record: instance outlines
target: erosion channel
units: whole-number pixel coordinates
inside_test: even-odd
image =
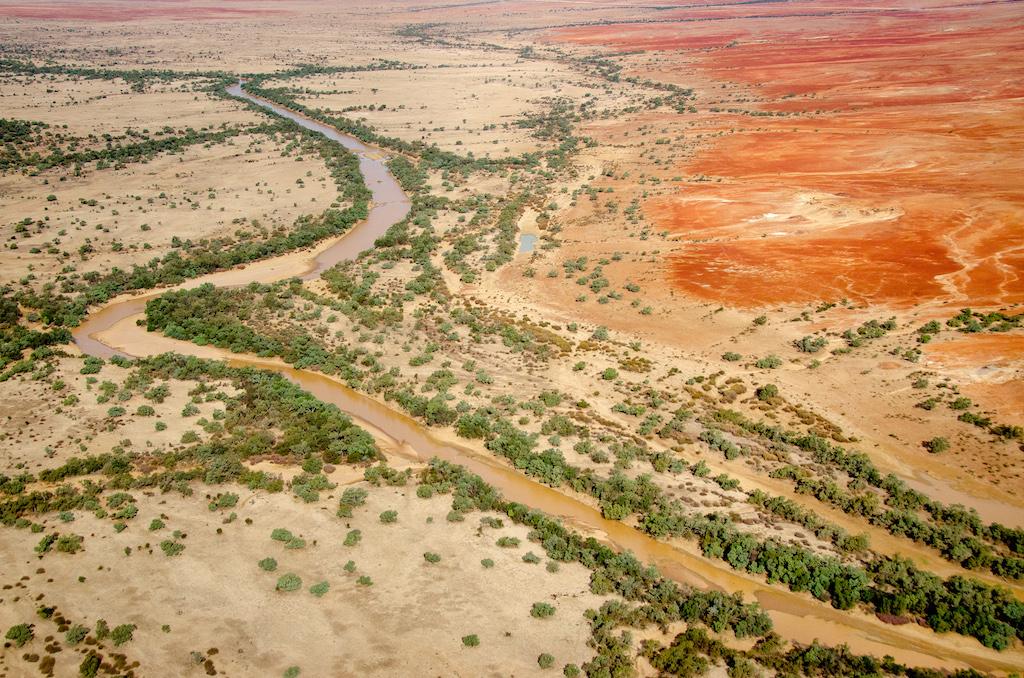
[[[93,314],[74,333],[76,343],[86,353],[104,358],[120,352],[130,356],[143,356],[170,351],[276,370],[323,400],[336,405],[377,436],[393,443],[392,447],[413,458],[427,460],[434,456],[461,464],[501,490],[506,498],[535,507],[620,549],[631,549],[642,561],[656,563],[661,572],[675,580],[704,590],[715,588],[728,592],[742,591],[747,600],[757,600],[771,615],[776,631],[785,638],[806,645],[816,639],[828,645],[847,644],[854,652],[890,656],[908,665],[950,669],[970,667],[983,671],[1012,672],[1022,657],[1017,648],[1001,654],[980,645],[975,639],[951,634],[940,635],[916,625],[891,626],[862,611],[841,612],[813,599],[809,594],[797,594],[739,574],[700,557],[695,546],[682,540],[661,543],[618,521],[604,520],[599,511],[574,498],[528,479],[477,450],[438,440],[428,428],[323,374],[293,369],[278,359],[264,359],[150,334],[134,322],[144,311],[146,301],[169,290],[165,289],[144,295],[118,297]],[[345,234],[309,250],[253,263],[241,268],[210,274],[182,284],[175,289],[193,288],[205,283],[225,286],[271,282],[295,276],[311,279],[338,262],[357,256],[409,211],[409,201],[385,166],[387,154],[326,126],[248,94],[238,85],[228,88],[228,92],[265,107],[344,145],[359,156],[361,169],[374,196],[369,218]]]

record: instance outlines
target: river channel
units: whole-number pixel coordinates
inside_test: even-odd
[[[200,346],[148,333],[135,322],[144,311],[146,301],[169,290],[165,289],[139,296],[123,295],[107,303],[74,331],[75,342],[86,353],[104,358],[116,354],[140,357],[170,351],[276,370],[320,398],[333,404],[392,440],[405,454],[425,460],[434,456],[461,464],[501,490],[505,497],[554,515],[620,549],[631,549],[640,560],[655,563],[663,575],[703,590],[742,591],[747,601],[756,600],[771,614],[776,631],[785,638],[805,645],[816,639],[827,645],[847,644],[854,652],[890,656],[907,665],[952,669],[966,667],[1006,674],[1024,665],[1024,654],[1019,647],[1001,654],[983,647],[975,639],[952,634],[939,635],[918,625],[890,626],[862,612],[840,612],[806,594],[794,593],[735,572],[726,565],[697,556],[691,543],[661,543],[617,521],[605,520],[598,511],[579,500],[528,479],[477,450],[437,438],[428,428],[323,374],[297,370],[276,359],[264,359],[207,346]],[[341,143],[360,157],[360,166],[373,195],[370,217],[343,236],[327,241],[314,249],[215,273],[184,283],[174,289],[192,288],[208,282],[220,286],[244,285],[252,281],[266,283],[296,276],[312,279],[324,270],[373,246],[373,241],[409,211],[409,201],[384,164],[387,154],[326,126],[248,94],[237,85],[228,89],[229,93],[252,101]]]

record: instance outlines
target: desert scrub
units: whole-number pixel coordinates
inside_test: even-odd
[[[278,579],[275,590],[288,592],[296,590],[300,588],[302,584],[302,579],[293,573],[288,573],[283,575]]]
[[[464,646],[469,647],[474,647],[479,646],[480,642],[478,636],[475,634],[462,637],[462,642]]]
[[[330,585],[328,581],[323,581],[313,586],[309,589],[312,594],[317,597],[321,597],[329,591]]]
[[[496,545],[503,548],[515,548],[519,546],[520,542],[519,538],[513,537],[509,537],[501,537],[496,541]]]
[[[547,653],[542,653],[538,658],[538,665],[542,668],[547,668],[551,666],[554,662],[554,658],[551,654]]]
[[[484,558],[486,559],[481,560],[481,565],[486,568],[490,568],[494,567],[494,562],[493,560],[489,558]]]
[[[394,510],[388,510],[380,513],[380,521],[383,523],[393,523],[397,522],[398,513]]]
[[[178,555],[185,549],[185,545],[179,543],[171,540],[163,540],[160,545],[161,550],[169,557]]]
[[[556,611],[555,607],[549,604],[541,602],[537,602],[532,605],[530,615],[536,618],[546,618],[554,615]]]
[[[424,555],[424,560],[429,563],[436,563],[440,562],[441,558],[440,554],[430,552],[426,552]]]
[[[64,553],[73,554],[82,548],[83,537],[75,534],[70,534],[68,535],[61,535],[56,542],[56,551]]]
[[[540,562],[540,558],[531,551],[522,557],[522,561],[531,564],[535,564]]]
[[[50,535],[44,536],[36,547],[34,547],[34,551],[41,554],[49,552],[52,548],[52,546],[58,539],[59,535],[55,533]]]
[[[115,647],[123,644],[132,640],[134,630],[137,628],[135,624],[123,624],[114,628],[111,633],[111,638]]]
[[[25,623],[13,626],[6,633],[5,638],[13,642],[16,647],[20,648],[33,639],[34,635],[33,631],[34,625]]]
[[[272,557],[268,557],[263,559],[258,562],[258,566],[265,571],[272,572],[276,570],[278,565],[277,561]]]
[[[295,538],[292,533],[288,530],[284,528],[277,528],[272,531],[270,538],[274,540],[284,542],[288,542]]]
[[[339,503],[338,517],[347,518],[352,518],[352,508],[358,506],[363,505],[368,494],[367,489],[350,487],[345,489]]]
[[[369,576],[364,575],[357,578],[357,584],[365,586],[371,586],[373,583]]]
[[[164,528],[165,524],[162,520],[158,519],[153,519],[150,524],[148,528],[150,531],[154,531]]]
[[[73,625],[65,634],[65,641],[71,645],[76,645],[87,637],[89,629],[82,625]]]
[[[361,531],[358,529],[353,529],[347,533],[346,537],[343,543],[346,546],[355,546],[358,542],[362,540]]]

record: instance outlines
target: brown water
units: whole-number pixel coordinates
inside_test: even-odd
[[[757,600],[771,615],[776,629],[784,638],[808,645],[814,638],[827,645],[848,644],[854,652],[893,656],[898,661],[911,665],[953,669],[968,666],[981,670],[1006,673],[1024,665],[1024,653],[1019,648],[1002,654],[983,648],[977,641],[952,634],[941,636],[915,625],[888,626],[867,614],[840,612],[806,594],[796,594],[733,571],[725,564],[695,556],[689,543],[666,544],[653,539],[617,521],[610,521],[584,502],[537,483],[504,466],[496,460],[467,447],[436,439],[429,429],[325,375],[291,368],[278,359],[262,359],[208,346],[201,347],[146,332],[138,323],[146,300],[166,290],[139,297],[113,301],[74,331],[75,340],[84,352],[105,357],[118,353],[140,357],[171,350],[204,358],[227,359],[233,365],[248,365],[276,370],[326,402],[330,402],[380,430],[422,460],[435,456],[460,464],[501,490],[505,496],[597,533],[598,538],[621,549],[630,549],[640,560],[656,564],[663,575],[703,590],[742,591],[747,600]],[[287,266],[254,266],[213,274],[185,284],[191,287],[207,282],[218,284],[242,284],[254,279],[264,283],[294,275],[313,275],[330,261],[353,257],[377,238],[360,233],[371,222],[379,229],[376,206],[368,219],[321,253],[296,253],[274,261],[287,261]],[[381,195],[400,189],[389,174],[380,180]],[[328,128],[296,116],[305,126],[322,131]],[[349,140],[356,149],[368,150],[362,144]]]

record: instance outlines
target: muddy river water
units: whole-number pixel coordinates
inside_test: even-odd
[[[889,626],[870,615],[857,612],[840,612],[806,594],[797,594],[735,572],[726,564],[697,556],[691,543],[660,543],[619,522],[602,519],[600,512],[583,502],[528,479],[474,449],[437,438],[428,428],[368,397],[351,390],[328,375],[294,369],[282,362],[174,340],[148,333],[135,323],[144,311],[146,301],[168,290],[143,295],[119,297],[91,315],[74,333],[76,343],[84,352],[102,357],[120,354],[139,357],[170,351],[276,370],[323,400],[337,405],[376,435],[390,441],[405,455],[427,460],[434,456],[461,464],[501,490],[505,497],[545,511],[620,549],[631,549],[640,560],[655,563],[663,575],[703,590],[742,591],[747,601],[756,600],[771,614],[776,631],[789,640],[808,645],[814,638],[827,645],[847,644],[854,652],[891,656],[908,665],[953,669],[967,666],[1003,674],[1024,666],[1024,653],[1018,648],[1001,654],[983,647],[976,640],[952,634],[938,635],[918,625]],[[192,288],[208,282],[221,286],[243,285],[255,280],[264,283],[296,276],[313,279],[323,270],[366,249],[409,209],[409,201],[385,166],[386,154],[321,124],[251,96],[235,86],[228,89],[231,94],[251,100],[345,145],[360,156],[360,165],[374,199],[369,218],[344,235],[313,249],[205,276],[180,285],[176,289]]]

